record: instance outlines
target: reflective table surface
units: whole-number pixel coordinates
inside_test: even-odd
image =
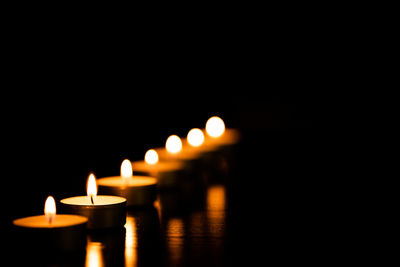
[[[334,222],[334,211],[330,203],[330,180],[317,160],[319,153],[310,145],[313,135],[297,133],[293,134],[269,133],[244,138],[231,158],[221,157],[214,166],[203,164],[192,173],[178,189],[160,191],[153,207],[128,210],[126,224],[123,228],[110,231],[88,232],[86,250],[73,254],[51,253],[33,248],[23,248],[14,238],[13,229],[3,228],[8,246],[4,251],[6,262],[12,262],[12,266],[194,266],[246,266],[273,265],[322,263],[334,257],[325,257],[328,252],[335,251],[330,240],[336,231],[331,222]],[[24,203],[16,203],[15,207],[24,207]],[[28,210],[22,210],[18,214],[28,214]],[[39,201],[35,201],[30,207],[36,206]],[[259,140],[268,140],[262,145]],[[72,194],[66,190],[65,194]]]
[[[14,266],[23,266],[27,264],[34,266],[85,266],[89,267],[102,266],[227,266],[227,260],[227,180],[229,176],[225,166],[211,176],[208,171],[200,170],[195,177],[186,177],[187,181],[179,188],[163,190],[158,193],[158,197],[153,206],[138,208],[128,208],[126,223],[122,229],[97,230],[87,232],[87,243],[85,251],[69,253],[62,252],[58,253],[42,251],[32,248],[27,248],[18,243],[14,244],[13,250]],[[24,257],[17,257],[20,253]]]

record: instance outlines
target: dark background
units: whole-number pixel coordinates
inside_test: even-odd
[[[215,114],[223,118],[227,127],[238,128],[244,136],[237,152],[237,172],[230,186],[231,215],[228,219],[235,237],[231,241],[232,255],[237,255],[239,263],[262,260],[298,261],[314,261],[326,252],[323,245],[331,232],[327,227],[330,205],[326,195],[330,192],[329,171],[323,167],[328,142],[325,131],[319,123],[327,121],[323,111],[328,100],[319,92],[336,87],[340,71],[333,65],[340,45],[332,38],[331,24],[323,19],[324,13],[312,17],[297,13],[294,8],[273,17],[261,14],[243,17],[239,15],[226,19],[216,16],[212,23],[204,17],[187,25],[188,18],[166,24],[147,21],[130,21],[129,16],[114,19],[88,19],[82,15],[45,18],[38,16],[26,20],[10,19],[5,40],[1,104],[2,158],[2,178],[3,228],[8,233],[13,219],[42,213],[44,202],[48,195],[53,195],[58,200],[64,197],[85,193],[87,175],[92,171],[99,177],[118,174],[122,159],[141,160],[148,148],[163,146],[167,137],[173,133],[184,137],[192,127],[204,128],[206,120]]]

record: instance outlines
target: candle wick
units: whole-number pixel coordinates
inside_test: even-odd
[[[94,205],[94,203],[93,196],[91,194],[90,199],[92,204]]]

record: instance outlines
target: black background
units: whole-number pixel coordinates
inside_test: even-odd
[[[232,184],[232,207],[231,225],[237,237],[231,246],[244,264],[257,259],[290,261],[302,259],[307,262],[325,251],[319,244],[326,242],[329,207],[326,195],[330,190],[329,172],[323,166],[327,143],[321,121],[326,121],[322,111],[327,101],[319,91],[335,88],[337,72],[332,62],[337,52],[336,45],[331,38],[331,26],[319,16],[302,15],[292,10],[273,17],[267,15],[245,16],[237,15],[225,19],[217,14],[212,22],[202,16],[187,25],[188,18],[166,24],[149,20],[132,20],[126,15],[109,17],[96,15],[91,19],[83,13],[57,19],[59,14],[53,13],[51,18],[39,16],[23,20],[12,17],[6,30],[2,92],[1,100],[2,162],[2,197],[5,233],[11,228],[13,219],[42,213],[44,201],[49,194],[57,199],[78,194],[84,194],[87,176],[92,171],[99,177],[118,174],[121,161],[125,158],[141,160],[147,149],[164,145],[166,138],[173,133],[184,137],[192,127],[204,128],[206,120],[211,116],[218,115],[224,119],[227,127],[238,128],[244,136],[237,152],[237,177]]]

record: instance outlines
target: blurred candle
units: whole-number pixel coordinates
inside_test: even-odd
[[[160,160],[162,161],[177,160],[182,161],[182,162],[185,166],[190,168],[196,159],[197,160],[199,157],[199,155],[195,150],[191,149],[183,149],[183,145],[181,139],[176,135],[170,135],[166,141],[165,148],[166,149],[159,148],[154,150],[158,151],[157,152]]]
[[[158,182],[158,187],[162,189],[162,188],[173,187],[179,185],[179,178],[181,177],[182,173],[183,166],[182,162],[176,160],[160,161],[156,150],[150,148],[145,154],[144,161],[136,161],[132,163],[133,172],[143,174],[149,175],[156,178]]]
[[[175,154],[179,153],[182,149],[182,143],[180,138],[176,135],[172,135],[168,137],[166,141],[166,145],[165,146],[167,151],[171,154]]]
[[[225,130],[225,125],[222,119],[216,116],[212,116],[214,117],[209,118],[207,122],[206,123],[206,131],[208,135],[214,138],[216,138],[221,137]]]
[[[222,146],[230,146],[234,145],[239,141],[240,137],[239,132],[235,129],[226,129],[224,121],[218,116],[213,116],[207,120],[205,128],[206,134],[207,132],[207,137],[204,143],[209,146],[215,146],[215,148]]]
[[[193,128],[188,132],[187,137],[187,138],[183,140],[183,146],[185,151],[192,151],[192,153],[196,153],[201,155],[202,156],[203,156],[209,152],[211,152],[216,148],[206,143],[205,142],[205,136],[202,130],[198,128]]]
[[[201,146],[204,142],[204,136],[203,132],[199,129],[197,128],[193,128],[195,129],[192,129],[188,132],[187,139],[188,144],[193,147],[197,147]]]
[[[147,151],[145,155],[145,161],[149,166],[153,166],[157,164],[159,162],[159,158],[157,152],[153,149],[151,149]]]
[[[131,162],[127,159],[122,162],[120,176],[105,177],[98,180],[99,190],[104,193],[113,195],[122,196],[127,199],[127,206],[139,206],[152,205],[156,199],[157,179],[153,177],[145,176],[133,176],[132,167]]]
[[[83,215],[88,218],[88,229],[112,228],[125,226],[126,218],[126,199],[122,197],[109,195],[97,195],[97,191],[96,180],[94,174],[90,174],[88,179],[87,188],[87,196],[81,196],[66,198],[61,200],[62,208],[66,213]]]

